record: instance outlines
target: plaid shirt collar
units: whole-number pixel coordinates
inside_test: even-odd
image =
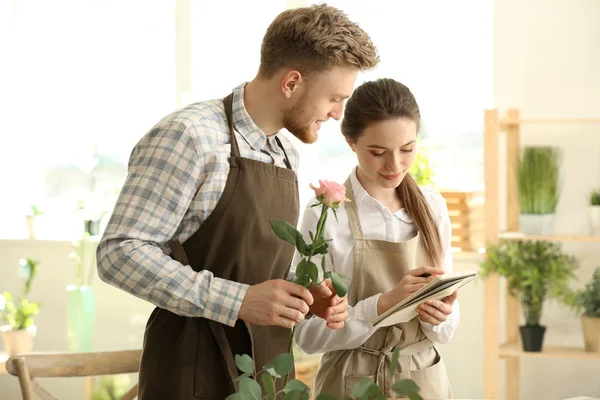
[[[251,148],[257,151],[261,151],[265,148],[267,141],[267,136],[255,123],[249,115],[245,107],[244,100],[244,90],[246,83],[242,83],[233,90],[234,95],[233,102],[233,106],[234,126],[237,131],[245,140]]]

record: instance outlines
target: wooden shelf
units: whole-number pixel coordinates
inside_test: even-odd
[[[558,234],[539,236],[535,236],[525,235],[519,232],[506,232],[498,234],[500,239],[511,240],[535,240],[539,241],[544,240],[549,241],[572,242],[583,242],[600,243],[600,236],[579,235],[573,234]]]
[[[593,124],[600,123],[600,119],[592,118],[560,118],[538,119],[525,119],[505,118],[500,121],[500,123],[506,126],[514,125],[535,124],[582,124],[591,123]]]
[[[571,359],[577,359],[600,360],[600,352],[586,352],[583,348],[556,346],[544,346],[541,352],[528,352],[524,351],[520,342],[510,342],[500,346],[500,357],[505,358],[520,358],[524,357],[533,358],[548,358]]]

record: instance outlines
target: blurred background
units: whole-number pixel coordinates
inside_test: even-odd
[[[94,273],[93,246],[102,233],[127,172],[128,157],[134,145],[163,116],[190,103],[226,96],[239,83],[251,80],[257,72],[261,40],[270,21],[283,10],[318,2],[294,0],[0,0],[0,291],[18,292],[23,284],[19,260],[30,258],[40,263],[29,298],[40,303],[34,349],[40,351],[120,350],[140,347],[146,320],[153,307],[101,282]],[[413,173],[423,179],[419,182],[446,193],[448,201],[466,201],[479,215],[474,229],[458,229],[454,257],[456,270],[475,269],[482,259],[484,221],[481,195],[485,187],[484,144],[484,109],[518,109],[522,118],[600,118],[600,0],[332,0],[327,3],[343,10],[372,36],[382,61],[374,70],[359,75],[357,83],[388,76],[405,84],[415,93],[423,118],[419,162]],[[560,147],[563,153],[561,196],[556,211],[556,229],[565,234],[588,234],[588,194],[600,186],[600,124],[526,125],[520,133],[521,146],[548,145]],[[484,284],[477,282],[460,291],[461,322],[453,340],[442,348],[456,399],[484,399]],[[530,357],[520,360],[519,399],[563,399],[579,396],[600,397],[600,356],[561,359]],[[302,206],[310,200],[309,183],[322,179],[345,180],[356,161],[340,133],[339,122],[331,121],[323,126],[317,143],[305,146],[294,139],[302,156],[299,177]],[[549,328],[544,343],[580,347],[584,345],[578,314],[551,302],[544,310],[543,323]],[[576,255],[580,263],[574,288],[583,287],[599,264],[600,242],[564,243],[564,250]],[[47,380],[47,387],[61,399],[83,399],[85,382],[78,378]],[[18,380],[0,370],[0,398],[20,399]],[[501,222],[506,215],[505,183],[498,178]],[[499,373],[500,397],[504,397],[504,368]],[[498,327],[504,331],[504,308],[499,307]],[[67,286],[90,287],[90,295]],[[84,319],[87,329],[73,328]],[[507,168],[502,156],[497,170]],[[74,309],[85,309],[74,317]]]

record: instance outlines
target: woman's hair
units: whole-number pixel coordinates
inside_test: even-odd
[[[278,15],[268,28],[262,42],[259,75],[265,78],[269,78],[281,68],[286,67],[296,68],[305,75],[322,71],[334,66],[349,67],[364,70],[374,67],[380,61],[376,49],[368,34],[355,23],[349,20],[346,14],[336,8],[322,4],[287,10]]]
[[[357,87],[347,102],[341,127],[342,133],[348,141],[355,143],[369,125],[373,123],[400,118],[406,118],[414,121],[419,132],[421,118],[419,108],[415,98],[409,89],[404,85],[392,79],[387,78],[367,82]],[[437,221],[429,205],[422,192],[410,174],[407,173],[397,189],[401,202],[413,220],[422,238],[425,249],[433,266],[441,267],[443,250]]]

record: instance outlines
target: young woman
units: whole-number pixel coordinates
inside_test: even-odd
[[[417,383],[424,398],[451,398],[451,391],[445,367],[435,344],[448,343],[459,321],[457,294],[421,305],[418,318],[394,326],[375,329],[371,321],[438,275],[452,270],[450,221],[444,198],[435,190],[419,188],[408,172],[415,159],[420,121],[420,111],[414,96],[406,86],[391,79],[381,79],[360,85],[348,100],[342,125],[342,132],[352,150],[356,153],[358,164],[345,183],[350,201],[342,204],[338,212],[338,222],[331,218],[326,225],[325,237],[333,240],[327,256],[327,267],[352,278],[348,293],[349,315],[345,328],[340,330],[327,329],[325,319],[307,319],[298,326],[296,339],[298,344],[306,353],[324,353],[316,379],[314,393],[330,393],[337,396],[349,395],[357,381],[369,376],[382,388],[387,397],[395,397],[390,385],[399,379],[410,378]],[[305,209],[301,229],[305,236],[314,228],[319,217],[319,208],[311,208],[312,200]],[[400,348],[399,364],[394,377],[390,379],[391,353],[396,348]]]

